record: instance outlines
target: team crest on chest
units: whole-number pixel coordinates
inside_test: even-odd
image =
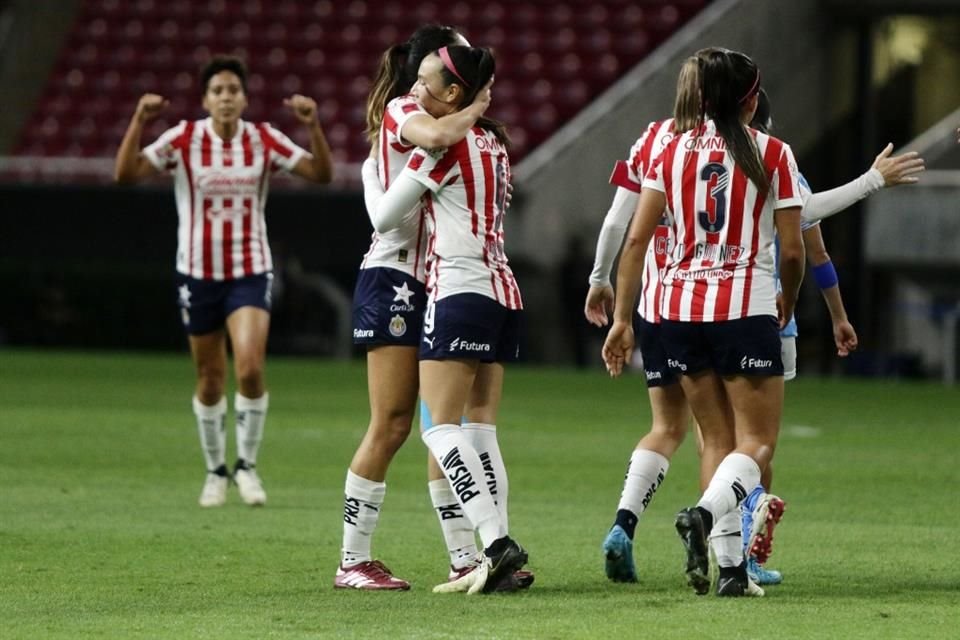
[[[397,337],[403,336],[407,330],[407,326],[404,318],[400,315],[396,315],[391,318],[389,325],[389,331],[392,336]]]

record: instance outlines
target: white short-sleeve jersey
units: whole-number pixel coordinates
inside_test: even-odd
[[[426,279],[426,243],[427,239],[426,222],[422,208],[418,204],[419,213],[407,217],[404,225],[385,233],[373,233],[370,247],[361,264],[361,269],[376,267],[387,267],[399,270],[421,281]],[[378,138],[377,164],[381,184],[386,191],[406,165],[410,154],[415,147],[402,139],[402,127],[414,115],[427,113],[412,94],[393,99],[386,107]]]
[[[422,200],[428,221],[429,239],[428,248],[430,268],[428,272],[427,284],[432,299],[437,300],[461,293],[476,293],[493,299],[508,309],[522,309],[521,294],[505,255],[503,222],[507,189],[511,176],[509,158],[504,146],[493,133],[475,126],[464,139],[448,148],[434,152],[417,149],[412,154],[404,172],[429,189]]]
[[[759,315],[777,315],[775,302],[776,290],[774,262],[771,246],[774,240],[774,210],[802,206],[795,160],[790,146],[775,138],[751,129],[771,185],[768,193],[762,195],[733,159],[712,121],[675,138],[655,161],[642,186],[664,192],[676,240],[664,273],[661,316],[670,320],[700,322],[724,321]]]
[[[240,121],[235,135],[229,140],[222,139],[214,131],[211,118],[197,121],[183,121],[165,132],[154,142],[143,149],[143,155],[156,169],[173,174],[178,218],[178,247],[176,259],[176,271],[194,278],[209,280],[229,280],[271,271],[273,267],[265,219],[269,175],[276,171],[290,171],[307,152],[269,124]]]
[[[641,190],[643,179],[653,162],[675,135],[674,118],[652,122],[630,150],[627,161],[618,161],[610,178],[611,184],[624,188],[639,194]],[[646,253],[641,291],[638,306],[638,313],[645,321],[653,323],[659,322],[660,283],[668,254],[673,244],[672,228],[668,223],[667,218],[663,217],[657,228]]]

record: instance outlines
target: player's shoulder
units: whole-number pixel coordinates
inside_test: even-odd
[[[416,112],[426,112],[413,94],[405,94],[394,98],[387,103],[386,109],[393,113],[408,114]]]

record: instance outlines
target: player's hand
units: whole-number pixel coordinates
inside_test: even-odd
[[[312,124],[317,122],[317,104],[313,99],[299,94],[295,94],[283,100],[284,105],[290,108],[293,112],[296,118],[303,124]]]
[[[164,109],[169,105],[169,100],[157,94],[147,93],[142,96],[138,103],[135,114],[136,118],[141,122],[146,122],[154,118]]]
[[[906,184],[912,184],[918,181],[917,174],[922,173],[925,169],[924,161],[917,152],[909,152],[896,156],[891,157],[893,143],[889,143],[876,158],[871,168],[879,170],[884,179],[884,186],[888,187]]]
[[[848,356],[851,351],[855,351],[858,346],[858,338],[854,328],[847,320],[834,322],[833,329],[834,338],[837,349],[837,356],[844,357]]]
[[[616,377],[620,376],[626,363],[630,362],[635,344],[632,326],[627,323],[615,321],[609,331],[602,349],[602,356],[608,372],[611,377]]]
[[[584,314],[588,322],[598,327],[606,326],[608,323],[608,314],[612,314],[614,306],[614,302],[615,298],[612,286],[608,285],[600,287],[591,286],[588,291],[586,298],[584,309]]]
[[[514,189],[512,182],[507,182],[506,191],[504,202],[505,209],[509,209],[512,202],[513,193]]]
[[[788,300],[785,297],[782,292],[777,294],[776,301],[776,305],[778,316],[778,324],[780,329],[783,330],[790,321],[794,314],[796,299]]]

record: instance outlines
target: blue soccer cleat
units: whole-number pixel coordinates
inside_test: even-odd
[[[762,565],[757,562],[756,558],[751,557],[747,559],[747,566],[746,568],[749,579],[759,585],[776,585],[781,583],[783,579],[781,572],[776,570],[767,569]]]
[[[615,582],[638,582],[632,554],[632,541],[620,525],[615,524],[610,530],[604,540],[602,547],[605,557],[605,570],[607,578]]]

